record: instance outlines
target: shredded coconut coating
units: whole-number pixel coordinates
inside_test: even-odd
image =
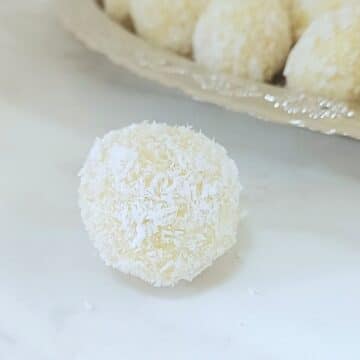
[[[330,11],[337,10],[341,7],[355,1],[353,0],[292,0],[291,14],[293,33],[297,41],[300,37],[312,22],[320,16]]]
[[[346,100],[360,100],[360,4],[346,6],[337,11],[328,13],[313,22],[293,49],[290,55],[284,72],[287,79],[287,83],[288,87],[330,98]]]
[[[214,0],[207,8],[198,21],[193,40],[194,54],[196,61],[208,67],[209,69],[259,81],[270,81],[277,72],[281,70],[286,60],[291,44],[291,36],[288,13],[278,0],[239,0]]]
[[[105,12],[114,20],[121,22],[129,15],[129,0],[103,0]]]
[[[238,171],[234,161],[228,157],[225,149],[205,136],[186,127],[171,127],[163,124],[143,123],[108,133],[103,139],[97,139],[90,152],[80,175],[79,202],[84,223],[91,238],[105,263],[125,273],[134,275],[156,286],[172,286],[182,279],[190,281],[235,244],[239,217],[239,196],[241,189],[238,178]]]
[[[142,37],[154,45],[165,48],[183,55],[189,55],[191,52],[193,31],[198,18],[209,2],[209,0],[130,0],[130,11],[137,33]]]

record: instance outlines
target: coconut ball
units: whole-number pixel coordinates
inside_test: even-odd
[[[221,71],[229,74],[260,81],[269,81],[283,67],[291,45],[291,35],[288,14],[283,5],[277,0],[239,0],[214,0],[207,8],[200,18],[196,27],[193,39],[194,55],[196,61],[215,71]]]
[[[134,275],[156,286],[172,286],[182,279],[190,281],[235,244],[239,217],[239,199],[240,187],[237,167],[224,148],[200,133],[195,132],[187,127],[172,127],[162,124],[143,123],[111,132],[102,139],[96,140],[80,173],[81,179],[79,198],[82,217],[89,235],[105,263],[125,273]]]
[[[120,22],[124,21],[129,14],[129,0],[103,0],[104,7],[105,11],[112,19],[117,21]]]
[[[180,54],[187,55],[191,53],[192,41],[192,36],[194,28],[199,16],[208,4],[209,0],[130,0],[130,10],[137,33],[142,37],[153,44],[171,50]]]
[[[300,39],[293,49],[289,57],[285,70],[285,74],[288,87],[315,94],[331,98],[336,98],[346,100],[360,100],[360,4],[356,6],[347,6],[337,11],[328,13],[313,22]]]
[[[292,0],[291,16],[292,20],[293,32],[296,39],[299,39],[300,37],[311,23],[314,20],[325,13],[330,11],[339,9],[342,6],[348,4],[355,0]]]

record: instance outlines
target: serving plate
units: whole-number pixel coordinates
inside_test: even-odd
[[[180,89],[186,94],[197,100],[215,104],[230,110],[238,112],[245,112],[258,118],[277,123],[295,126],[332,135],[336,134],[360,139],[360,104],[341,102],[297,92],[278,86],[260,83],[243,79],[235,79],[226,75],[212,72],[188,59],[151,45],[122,26],[111,20],[95,0],[58,0],[57,4],[59,13],[63,24],[69,30],[90,49],[103,54],[114,63],[124,67],[140,76],[157,82],[169,87]]]

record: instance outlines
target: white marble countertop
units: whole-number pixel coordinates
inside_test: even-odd
[[[1,252],[0,275],[0,359],[9,360],[197,359],[294,360],[356,360],[360,358],[360,242],[359,229],[360,175],[359,159],[360,142],[338,137],[328,137],[293,128],[280,127],[204,104],[197,103],[174,91],[169,91],[115,67],[102,57],[91,53],[64,31],[56,19],[51,2],[43,0],[9,1],[0,2],[0,123],[0,236]],[[183,284],[173,289],[154,289],[138,280],[131,279],[106,268],[96,256],[81,223],[77,206],[77,172],[92,141],[109,130],[145,119],[163,121],[173,124],[190,124],[226,146],[240,168],[249,214],[239,235],[239,245],[191,284]]]

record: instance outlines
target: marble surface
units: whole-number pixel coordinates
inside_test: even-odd
[[[0,236],[1,252],[0,275],[0,359],[12,360],[194,359],[299,360],[312,359],[360,359],[360,260],[359,212],[360,194],[359,142],[339,137],[329,137],[297,129],[277,126],[190,100],[181,94],[142,80],[112,65],[105,59],[87,50],[62,29],[55,16],[52,2],[43,0],[0,1],[0,119]],[[239,234],[239,245],[193,282],[170,289],[154,289],[139,281],[114,272],[103,265],[94,252],[81,223],[77,206],[78,171],[93,139],[112,129],[145,119],[163,121],[173,124],[190,124],[226,146],[240,168],[248,214]]]

